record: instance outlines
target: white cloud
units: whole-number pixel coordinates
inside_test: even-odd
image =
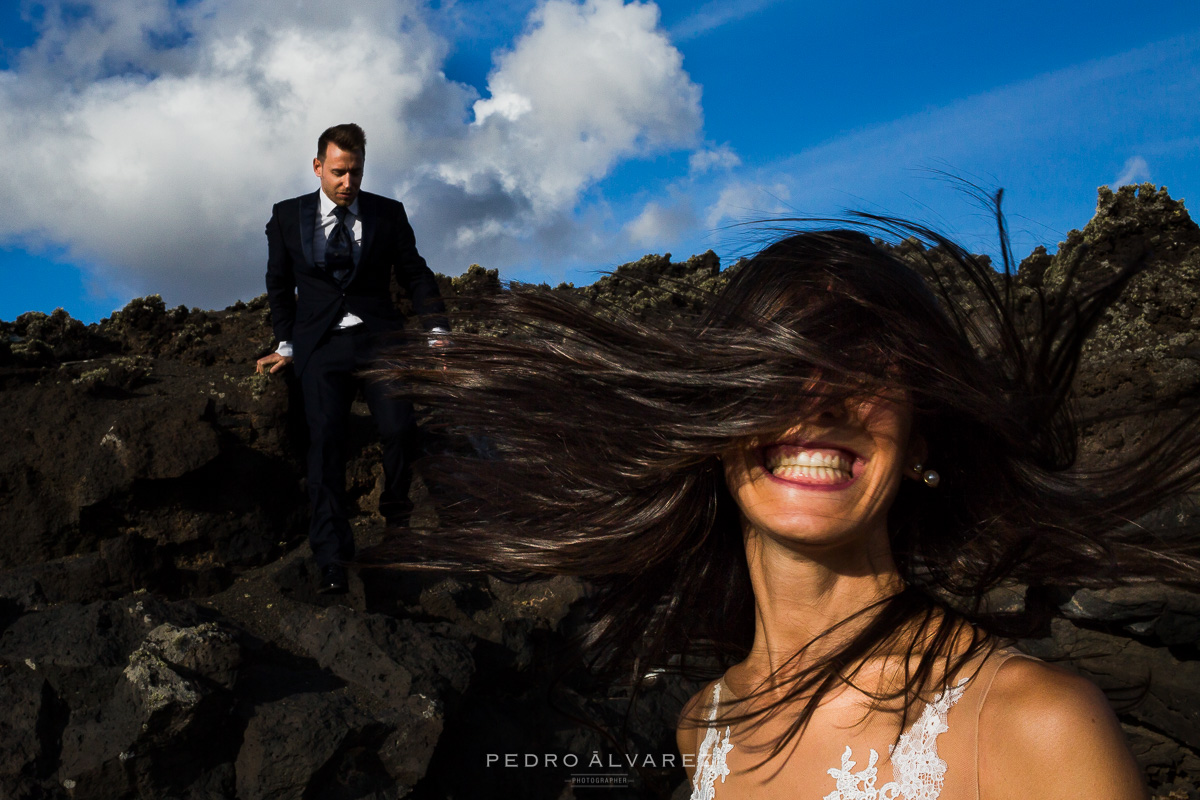
[[[473,107],[475,118],[475,124],[479,125],[484,123],[487,118],[493,114],[498,114],[503,118],[511,122],[515,121],[532,109],[531,101],[525,96],[512,92],[498,92],[490,98],[476,101]]]
[[[682,69],[682,57],[658,27],[658,8],[650,3],[623,4],[620,0],[586,0],[582,5],[568,0],[548,0],[531,15],[530,26],[509,51],[500,55],[487,83],[492,98],[475,103],[476,122],[454,156],[439,163],[437,177],[474,195],[497,188],[525,199],[536,214],[568,209],[583,188],[606,174],[619,159],[692,144],[701,127],[700,92]]]
[[[764,219],[785,214],[789,211],[786,203],[792,193],[789,186],[780,180],[767,184],[748,183],[743,180],[734,180],[722,188],[716,201],[710,207],[706,216],[706,223],[711,229],[728,222],[733,224]]]
[[[715,169],[731,169],[741,165],[741,159],[727,143],[715,148],[707,148],[696,151],[689,156],[689,172],[694,175],[705,173]]]
[[[450,45],[430,24],[431,11],[415,0],[365,0],[344,6],[311,0],[129,0],[118,3],[49,3],[37,43],[19,55],[16,69],[0,73],[0,146],[10,155],[7,184],[16,188],[0,218],[0,242],[61,246],[74,263],[88,264],[103,284],[130,293],[162,292],[169,302],[212,307],[261,292],[266,253],[263,229],[272,201],[317,188],[309,167],[318,133],[332,123],[358,121],[369,135],[365,188],[405,200],[423,252],[435,268],[452,273],[475,261],[498,267],[538,252],[558,253],[582,240],[571,219],[581,193],[623,158],[693,145],[701,125],[698,89],[682,70],[682,58],[658,28],[656,6],[615,0],[548,0],[534,11],[524,35],[499,57],[489,80],[490,99],[447,79],[442,71]]]
[[[661,252],[663,247],[669,247],[682,234],[695,228],[698,221],[692,205],[685,199],[679,198],[665,205],[654,201],[648,202],[641,213],[625,226],[626,235],[630,243],[636,246],[657,249]]]
[[[1135,156],[1128,159],[1125,163],[1119,176],[1113,181],[1112,186],[1117,187],[1132,184],[1138,184],[1150,181],[1151,177],[1147,160],[1141,156]]]

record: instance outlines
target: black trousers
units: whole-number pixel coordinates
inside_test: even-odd
[[[347,457],[346,443],[351,407],[360,386],[382,439],[385,485],[380,501],[380,512],[392,523],[406,523],[411,506],[408,496],[412,475],[411,466],[416,453],[416,430],[412,404],[396,396],[386,382],[361,378],[355,373],[371,367],[378,354],[378,339],[363,328],[329,333],[311,356],[300,377],[310,440],[307,463],[311,517],[309,539],[318,567],[353,558],[355,549],[346,509],[345,477]]]

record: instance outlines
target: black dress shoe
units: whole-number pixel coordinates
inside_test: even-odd
[[[348,579],[345,567],[339,564],[330,564],[321,568],[318,586],[318,591],[323,594],[345,594],[348,590]]]

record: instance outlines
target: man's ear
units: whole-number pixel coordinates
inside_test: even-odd
[[[313,170],[315,175],[319,178],[323,177],[322,176],[323,165],[321,159],[317,158],[313,158]]]
[[[924,437],[914,431],[910,436],[905,455],[904,472],[905,476],[917,480],[921,480],[924,469],[928,469],[927,459],[929,452],[928,444]],[[919,464],[923,469],[915,469]]]

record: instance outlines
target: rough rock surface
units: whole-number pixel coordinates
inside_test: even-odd
[[[96,325],[84,325],[62,313],[25,315],[0,327],[0,536],[0,798],[566,798],[589,794],[566,779],[622,756],[582,718],[617,726],[622,692],[565,669],[567,636],[578,629],[586,589],[564,578],[527,583],[364,570],[353,574],[350,595],[333,599],[316,595],[304,536],[303,431],[289,378],[251,375],[253,360],[272,346],[264,298],[218,311],[175,308],[149,296]],[[1098,416],[1148,397],[1187,399],[1200,391],[1200,230],[1164,189],[1102,190],[1096,217],[1050,255],[1040,248],[1020,265],[1021,291],[1055,286],[1065,269],[1110,270],[1139,257],[1152,263],[1102,322],[1078,377],[1090,456],[1099,460],[1145,441],[1151,419],[1100,420]],[[997,596],[996,603],[1048,602],[1060,615],[1043,638],[1022,645],[1045,658],[1072,654],[1076,667],[1113,692],[1135,750],[1158,797],[1200,799],[1200,594],[1181,587],[1148,584],[1104,591],[1070,586]],[[712,253],[682,262],[650,255],[587,287],[557,289],[659,320],[695,315],[724,278]],[[641,756],[631,787],[605,797],[686,795],[680,768],[662,763],[674,750],[672,724],[690,688],[662,679],[650,688],[630,726],[631,751]],[[357,540],[369,545],[385,535],[374,507],[380,488],[379,451],[364,407],[356,408],[348,476]],[[474,266],[459,278],[440,278],[443,292],[468,308],[472,298],[502,291],[497,272]],[[1194,537],[1200,525],[1191,509],[1170,509]],[[433,513],[418,482],[416,521]],[[581,759],[576,769],[562,763],[568,753]]]

